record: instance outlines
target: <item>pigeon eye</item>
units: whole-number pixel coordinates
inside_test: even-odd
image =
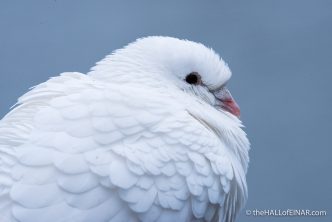
[[[196,72],[191,72],[193,73],[188,74],[185,79],[186,82],[190,84],[196,85],[201,84],[201,79],[200,75]]]

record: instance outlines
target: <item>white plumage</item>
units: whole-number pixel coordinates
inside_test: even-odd
[[[229,68],[216,53],[202,45],[194,42],[167,37],[150,37],[140,39],[124,48],[116,51],[97,64],[87,75],[79,73],[65,73],[37,86],[20,98],[16,107],[0,121],[0,222],[81,222],[188,221],[221,221],[232,222],[247,199],[246,173],[248,162],[249,143],[237,117],[238,113],[231,97],[225,86],[231,75]]]

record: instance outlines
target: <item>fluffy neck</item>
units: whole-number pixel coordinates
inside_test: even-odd
[[[250,144],[245,132],[242,129],[243,126],[240,120],[234,116],[222,110],[217,110],[213,107],[207,104],[198,103],[200,104],[190,106],[188,111],[196,118],[205,123],[220,139],[226,145],[231,156],[236,163],[235,164],[239,165],[243,170],[244,175],[247,171],[249,160],[248,152],[250,148]]]

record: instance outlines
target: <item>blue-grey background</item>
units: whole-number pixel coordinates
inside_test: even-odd
[[[116,1],[52,0],[26,1],[0,0],[0,115],[3,116],[15,102],[28,88],[64,71],[74,71],[87,72],[92,65],[110,52],[140,37],[152,35],[166,35],[198,41],[214,48],[229,64],[233,72],[230,88],[242,109],[242,117],[252,144],[250,169],[248,174],[249,198],[246,209],[300,209],[327,210],[329,215],[325,217],[252,217],[242,214],[238,221],[332,221],[332,147],[331,143],[332,105],[332,0],[240,0],[236,1],[168,0],[162,1],[144,0],[138,1],[120,0]]]

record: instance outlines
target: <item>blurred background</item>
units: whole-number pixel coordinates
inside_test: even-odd
[[[152,35],[166,35],[201,42],[215,49],[229,65],[234,73],[229,87],[242,109],[242,118],[252,144],[250,155],[251,161],[247,178],[249,189],[249,200],[238,221],[300,222],[305,221],[332,222],[332,147],[331,143],[332,103],[332,1],[326,0],[246,0],[232,1],[172,0],[162,1],[142,0],[138,1],[120,0],[116,1],[54,0],[35,0],[29,1],[1,0],[0,5],[0,116],[5,115],[18,97],[31,87],[65,71],[77,71],[85,73],[99,60],[112,51],[140,37]],[[261,217],[245,216],[245,210],[296,209],[327,210],[328,216],[323,217]]]

